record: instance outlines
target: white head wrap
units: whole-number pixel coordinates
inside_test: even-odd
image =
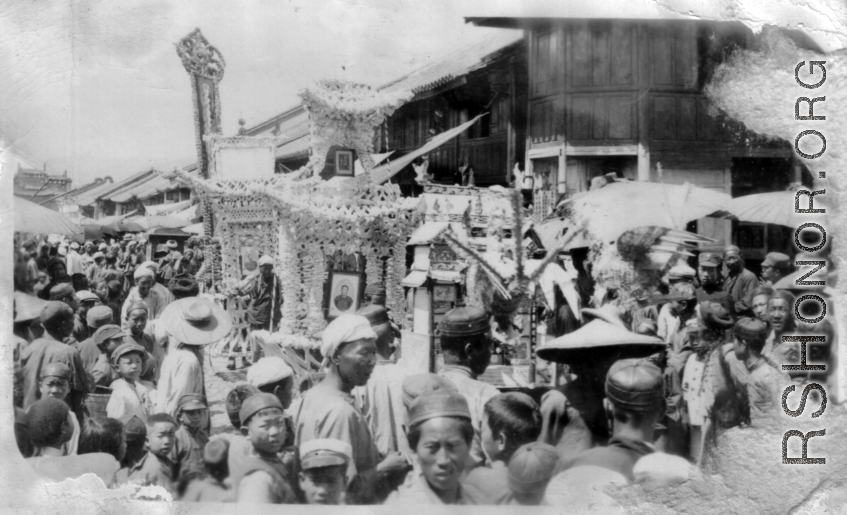
[[[136,280],[146,276],[149,277],[155,277],[154,272],[150,269],[143,266],[139,266],[134,273],[134,277]]]
[[[274,355],[269,357],[263,357],[250,366],[247,372],[247,382],[254,386],[259,387],[281,381],[293,375],[293,369],[281,358]]]
[[[139,268],[151,268],[157,271],[159,270],[159,264],[154,261],[146,261],[141,264]]]
[[[377,335],[371,327],[370,322],[364,317],[359,315],[343,314],[338,317],[329,324],[325,329],[322,336],[323,342],[321,346],[321,351],[325,361],[327,360],[334,354],[341,344],[364,339],[376,339]]]
[[[263,255],[258,261],[258,266],[270,265],[274,265],[274,259],[267,255]]]

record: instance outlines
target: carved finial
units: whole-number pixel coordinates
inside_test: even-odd
[[[474,211],[474,215],[477,216],[482,216],[483,214],[482,201],[481,194],[478,194],[476,203]]]
[[[437,198],[435,202],[433,205],[433,211],[437,212],[435,213],[440,213],[441,209],[438,199]]]
[[[177,52],[187,72],[196,75],[216,81],[220,81],[223,77],[225,66],[225,62],[220,52],[213,46],[209,44],[198,28],[193,31],[181,40],[177,45]]]
[[[244,126],[246,122],[242,117],[238,121],[239,126],[238,134],[242,136],[246,134],[246,130]]]
[[[474,179],[474,171],[472,167],[471,167],[469,171],[468,180],[468,185],[469,187],[473,187],[475,186]]]

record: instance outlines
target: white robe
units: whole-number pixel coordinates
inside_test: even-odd
[[[183,346],[178,347],[169,351],[162,364],[159,377],[157,399],[155,413],[167,413],[176,418],[178,404],[181,397],[186,394],[200,394],[205,396],[203,369],[202,363],[197,354]]]

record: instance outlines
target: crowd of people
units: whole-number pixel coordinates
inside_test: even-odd
[[[586,362],[568,363],[561,383],[539,396],[498,389],[480,379],[492,361],[491,315],[474,306],[458,307],[447,313],[438,326],[444,366],[436,373],[409,374],[398,351],[399,330],[385,306],[385,289],[367,289],[364,308],[332,319],[321,335],[322,370],[296,382],[294,370],[281,357],[267,356],[248,364],[246,382],[234,385],[224,400],[206,397],[202,348],[228,336],[233,329],[229,314],[201,292],[194,275],[202,268],[202,252],[167,248],[147,262],[143,245],[129,239],[110,245],[100,244],[41,246],[29,241],[19,252],[15,300],[16,430],[20,451],[40,475],[57,480],[94,472],[109,485],[138,484],[163,486],[177,499],[200,502],[344,504],[473,504],[538,505],[549,503],[548,485],[568,489],[587,467],[598,468],[624,483],[654,478],[700,465],[727,429],[759,424],[778,413],[784,387],[807,381],[826,382],[833,363],[831,327],[816,328],[827,333],[826,343],[809,347],[809,362],[829,365],[825,372],[784,372],[781,365],[800,363],[799,344],[781,341],[783,335],[811,332],[794,318],[794,292],[775,287],[790,270],[791,258],[777,253],[767,255],[760,279],[746,269],[738,247],[698,254],[696,270],[681,263],[668,272],[662,293],[625,312],[615,306],[614,292],[584,312],[584,322],[595,317],[635,334],[650,335],[665,343],[665,350],[641,359],[586,358]],[[247,298],[247,321],[252,329],[272,330],[280,321],[281,290],[271,259],[266,256],[233,293]],[[565,303],[550,310],[550,337],[578,331],[581,324]],[[210,428],[209,401],[224,401],[232,428]]]

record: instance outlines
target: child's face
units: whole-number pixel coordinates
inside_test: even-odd
[[[143,361],[139,353],[131,352],[119,357],[118,364],[118,372],[122,378],[131,381],[137,381],[141,374],[143,369]]]
[[[146,326],[148,317],[148,312],[142,309],[137,309],[130,312],[127,316],[127,320],[130,331],[135,335],[141,334],[144,330]]]
[[[200,428],[204,421],[205,415],[207,410],[205,409],[182,410],[180,416],[180,422],[185,426],[191,429],[195,429]]]
[[[300,486],[304,494],[308,504],[312,504],[335,505],[339,504],[346,482],[346,472],[344,466],[328,466],[307,470],[300,472],[299,477]]]
[[[483,414],[482,423],[481,440],[484,452],[490,461],[497,461],[501,452],[494,434],[489,425],[489,418],[487,414]]]
[[[283,411],[276,408],[266,408],[255,415],[248,420],[247,427],[242,426],[242,431],[251,441],[255,449],[270,454],[276,453],[281,450],[286,438],[286,426]]]
[[[60,377],[50,376],[43,379],[39,382],[39,387],[42,399],[47,398],[53,398],[59,400],[64,400],[68,394],[70,388],[68,380]]]
[[[155,454],[160,455],[167,455],[172,449],[175,439],[175,433],[176,429],[175,425],[169,422],[159,422],[151,426],[147,426],[147,438],[146,440],[148,449]]]

